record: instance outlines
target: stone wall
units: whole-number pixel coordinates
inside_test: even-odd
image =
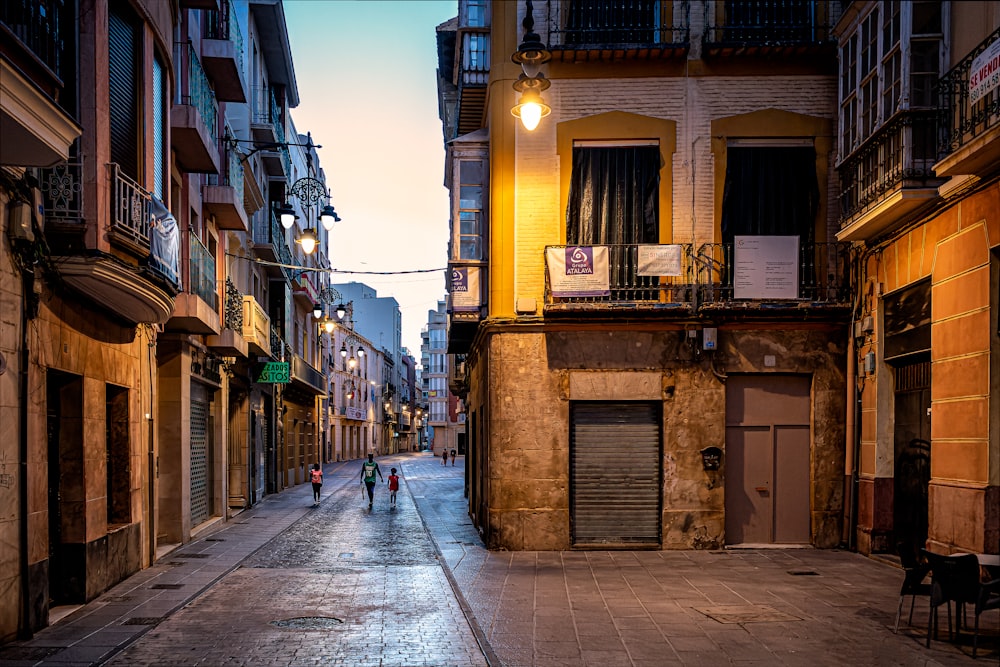
[[[812,377],[811,525],[812,544],[831,548],[840,542],[845,440],[845,330],[835,326],[810,326],[806,328],[723,328],[719,333],[719,349],[713,360],[690,343],[684,329],[649,326],[598,331],[550,328],[543,332],[520,333],[510,330],[490,336],[488,344],[488,419],[485,468],[488,472],[488,525],[484,526],[491,547],[511,549],[565,549],[570,547],[569,430],[569,400],[661,400],[663,405],[663,548],[717,548],[725,544],[724,474],[704,471],[699,450],[709,445],[726,446],[725,373],[805,373]],[[775,358],[774,366],[765,366],[764,355]]]

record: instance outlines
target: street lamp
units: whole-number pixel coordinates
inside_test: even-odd
[[[511,55],[511,61],[522,66],[522,73],[512,86],[520,95],[519,103],[511,109],[511,114],[520,119],[525,128],[530,131],[536,128],[541,118],[550,115],[551,109],[542,98],[541,92],[549,88],[551,84],[540,71],[541,65],[551,60],[551,53],[533,30],[533,9],[532,0],[526,0],[525,16],[522,22],[525,31],[522,42],[515,53]]]
[[[288,194],[297,197],[304,207],[308,209],[319,204],[320,200],[327,199],[326,203],[319,212],[319,218],[324,228],[328,231],[332,230],[334,223],[341,220],[332,206],[329,202],[329,191],[326,187],[324,182],[311,176],[312,149],[322,147],[312,143],[310,132],[307,136],[306,150],[307,175],[297,180],[288,190]],[[297,217],[293,208],[286,200],[275,210],[283,227],[288,230],[294,225]],[[311,227],[305,230],[300,238],[295,241],[301,244],[304,252],[308,255],[312,253],[318,241],[315,229]]]

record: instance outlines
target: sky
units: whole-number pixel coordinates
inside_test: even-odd
[[[457,15],[457,0],[283,0],[300,102],[290,113],[299,133],[311,132],[331,194],[331,201],[342,220],[332,231],[328,255],[335,270],[363,272],[393,272],[445,268],[447,261],[449,199],[443,184],[444,154],[442,127],[438,116],[436,74],[436,26]],[[335,272],[333,283],[362,282],[376,289],[379,297],[395,296],[402,314],[402,343],[420,362],[420,333],[427,323],[427,315],[445,295],[445,271],[382,276]]]

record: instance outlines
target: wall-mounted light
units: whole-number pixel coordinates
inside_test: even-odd
[[[323,226],[326,231],[331,231],[335,223],[341,221],[337,213],[332,205],[328,203],[322,209],[320,215],[320,220]]]
[[[515,63],[521,65],[523,74],[512,85],[520,95],[519,103],[511,110],[512,115],[520,119],[525,128],[530,131],[536,128],[541,118],[550,114],[551,109],[545,102],[540,93],[548,88],[551,84],[540,71],[541,65],[551,60],[551,53],[541,41],[540,36],[533,31],[533,9],[532,0],[526,0],[525,16],[522,22],[524,31],[523,41],[510,59]]]
[[[318,320],[323,316],[323,306],[319,303],[314,303],[312,311],[314,318]]]

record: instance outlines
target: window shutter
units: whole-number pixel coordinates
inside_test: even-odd
[[[109,117],[111,148],[111,160],[119,165],[124,173],[134,179],[139,181],[139,167],[137,73],[137,56],[138,36],[135,24],[119,10],[112,10],[109,15]]]

